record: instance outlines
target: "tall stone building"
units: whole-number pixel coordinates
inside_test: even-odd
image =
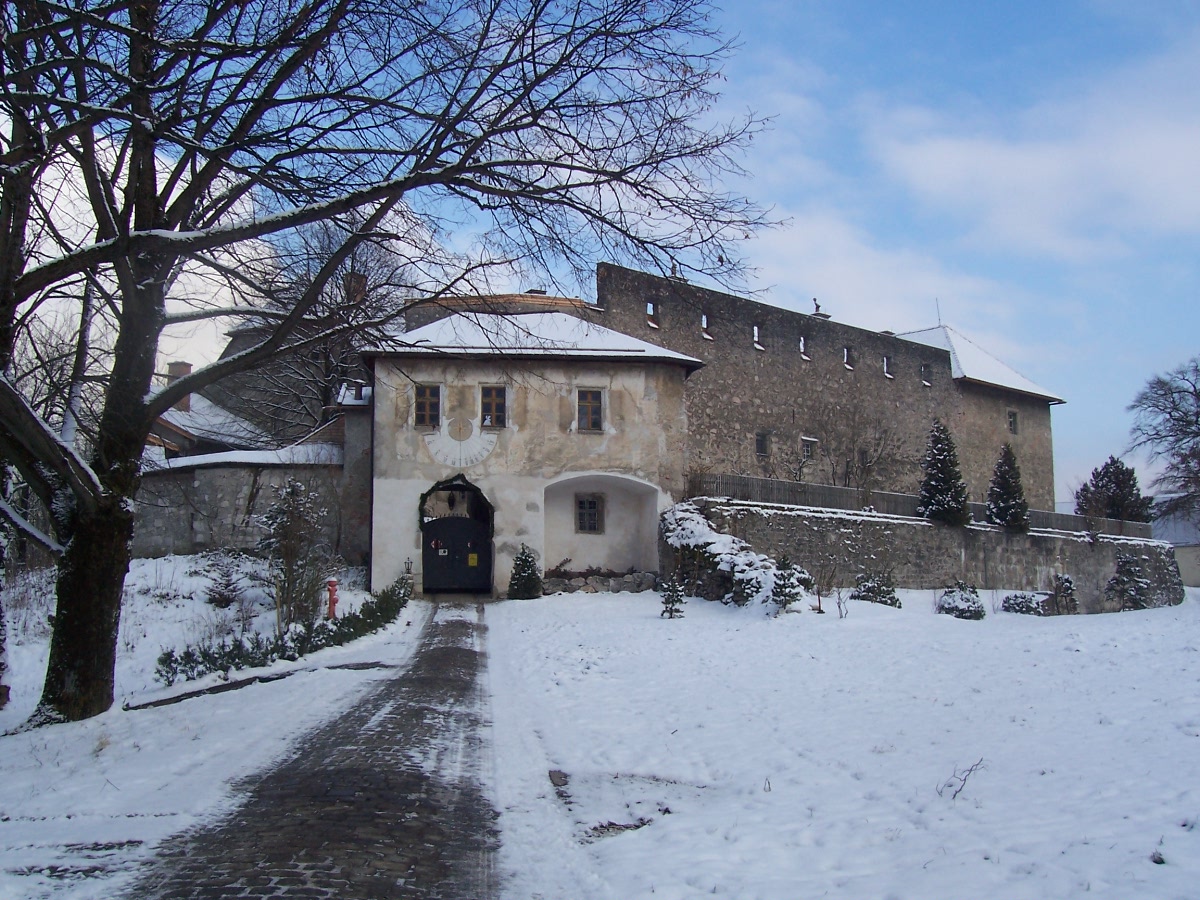
[[[938,417],[951,429],[972,500],[983,501],[1002,443],[1012,444],[1020,466],[1027,498],[1033,508],[1053,510],[1054,486],[1050,406],[1063,402],[990,355],[948,326],[900,335],[840,324],[818,309],[808,315],[696,286],[676,278],[664,278],[601,262],[597,269],[597,320],[608,327],[702,360],[706,366],[688,381],[689,471],[777,478],[914,494],[921,482],[921,463],[932,421]]]

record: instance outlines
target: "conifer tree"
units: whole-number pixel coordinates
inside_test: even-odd
[[[793,564],[788,556],[784,555],[776,560],[776,567],[777,571],[773,588],[770,599],[777,604],[779,613],[786,611],[791,604],[801,599],[804,592],[804,583],[806,572]]]
[[[1144,576],[1140,563],[1136,557],[1128,554],[1118,553],[1116,557],[1116,570],[1105,586],[1104,593],[1107,600],[1117,605],[1120,610],[1135,610],[1148,608],[1152,605],[1149,594],[1150,583]]]
[[[987,497],[987,513],[988,521],[1016,532],[1027,532],[1030,526],[1028,504],[1024,495],[1020,472],[1011,444],[1005,443],[995,466]]]
[[[931,429],[927,451],[923,466],[925,473],[920,490],[917,513],[929,519],[951,525],[964,526],[970,522],[970,515],[967,503],[967,489],[962,477],[954,443],[947,427],[935,418]]]
[[[540,572],[535,558],[528,545],[522,544],[520,549],[514,558],[508,591],[508,599],[532,599],[542,596],[543,586]]]
[[[1110,456],[1103,466],[1093,470],[1088,481],[1076,491],[1076,515],[1137,522],[1149,522],[1153,506],[1153,497],[1142,497],[1135,470],[1114,456]]]
[[[666,617],[670,619],[683,617],[682,608],[684,599],[682,586],[673,573],[660,587],[661,599],[663,609],[660,613],[660,617]]]

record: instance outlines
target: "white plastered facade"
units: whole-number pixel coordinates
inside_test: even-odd
[[[611,360],[602,358],[535,359],[515,361],[395,354],[374,359],[374,394],[371,582],[376,590],[394,581],[411,559],[418,589],[422,583],[421,497],[435,485],[459,474],[477,488],[493,508],[493,596],[506,593],[514,557],[523,543],[533,551],[543,571],[569,558],[571,570],[658,571],[658,514],[682,494],[685,486],[686,418],[682,392],[687,368],[674,361]],[[437,387],[440,407],[438,428],[415,424],[415,392],[418,385]],[[506,421],[502,428],[482,428],[482,388],[504,386]],[[599,391],[602,398],[602,428],[593,431],[579,430],[578,391]],[[603,525],[598,534],[579,531],[576,504],[581,495],[602,497]]]

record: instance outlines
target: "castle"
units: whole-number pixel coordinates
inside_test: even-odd
[[[236,458],[177,456],[146,477],[143,520],[134,551],[149,554],[253,542],[256,513],[270,501],[269,485],[298,474],[319,480],[339,513],[332,537],[349,562],[370,561],[373,586],[386,584],[410,564],[424,589],[503,593],[514,553],[527,544],[548,569],[657,572],[657,515],[687,494],[689,475],[724,474],[854,488],[868,501],[872,492],[915,492],[930,425],[936,417],[951,427],[972,499],[983,499],[1002,443],[1015,449],[1032,508],[1053,509],[1051,406],[1062,402],[947,327],[901,335],[842,325],[817,308],[806,315],[663,277],[602,263],[597,268],[597,303],[530,293],[483,298],[466,297],[413,311],[401,346],[363,350],[364,384],[342,389],[336,421],[288,449],[269,451],[244,448]],[[267,422],[255,393],[223,389],[222,407],[257,433],[279,422],[278,408]]]

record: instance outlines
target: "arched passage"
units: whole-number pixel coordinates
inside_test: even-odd
[[[488,593],[492,592],[494,509],[481,490],[459,474],[450,479],[437,483],[422,495],[419,504],[422,538],[422,588],[425,593]]]
[[[545,546],[544,561],[547,568],[563,565],[563,560],[571,560],[563,566],[569,570],[582,571],[592,568],[613,572],[658,571],[658,491],[654,486],[633,479],[615,475],[592,474],[568,478],[550,485],[545,490]]]

